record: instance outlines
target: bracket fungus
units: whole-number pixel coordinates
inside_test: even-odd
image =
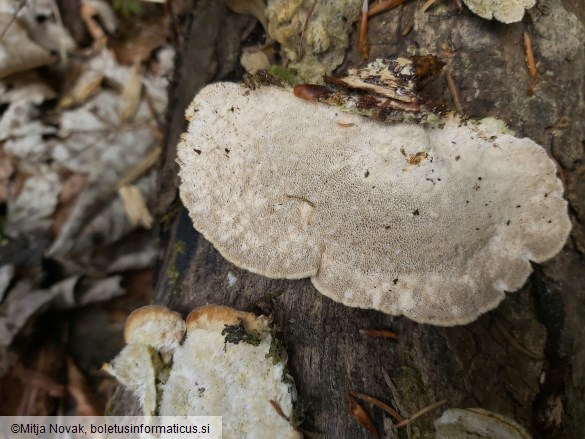
[[[110,364],[104,365],[103,369],[115,377],[138,397],[144,415],[175,416],[223,416],[222,433],[224,438],[245,438],[278,437],[296,439],[303,437],[283,416],[292,418],[296,390],[286,370],[286,358],[275,359],[270,356],[273,338],[267,318],[221,306],[208,305],[191,311],[185,322],[179,314],[160,306],[149,306],[138,309],[130,315],[125,327],[126,346]],[[282,413],[275,411],[273,403],[277,404]]]
[[[491,20],[493,18],[503,23],[507,24],[521,21],[524,15],[526,9],[532,8],[536,4],[536,0],[463,0],[470,10],[477,15],[485,19]]]
[[[394,315],[403,315],[418,322],[445,325],[465,324],[497,306],[506,293],[520,289],[532,271],[530,261],[544,262],[562,249],[571,227],[561,182],[556,176],[556,168],[544,149],[529,139],[520,139],[498,132],[497,124],[466,122],[453,118],[425,124],[403,123],[387,125],[328,106],[295,98],[290,92],[271,86],[249,91],[234,83],[216,83],[201,90],[185,113],[190,124],[178,147],[181,183],[180,195],[196,228],[233,264],[268,277],[294,279],[310,277],[317,290],[334,300],[353,307],[372,308]]]

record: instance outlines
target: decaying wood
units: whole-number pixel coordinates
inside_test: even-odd
[[[585,411],[585,363],[583,329],[585,318],[581,311],[585,300],[585,262],[570,240],[562,254],[538,269],[523,289],[508,296],[499,308],[464,327],[442,328],[416,324],[403,318],[342,306],[317,293],[308,280],[273,280],[247,272],[230,264],[195,230],[182,207],[172,226],[163,236],[168,245],[166,258],[161,262],[155,301],[187,314],[192,308],[209,303],[223,304],[258,313],[274,292],[283,291],[272,313],[288,350],[291,374],[295,377],[300,396],[310,407],[305,427],[333,438],[366,438],[368,433],[348,415],[346,396],[351,390],[368,395],[386,395],[401,404],[400,413],[406,417],[438,400],[449,400],[447,405],[408,424],[424,438],[432,437],[432,419],[446,407],[480,407],[513,418],[537,437],[581,438]],[[554,46],[546,56],[547,42],[531,30],[532,20],[508,26],[486,22],[464,9],[460,14],[455,2],[440,2],[424,13],[420,13],[421,2],[404,2],[399,15],[396,9],[369,21],[369,36],[396,33],[375,47],[375,56],[405,54],[415,46],[420,53],[440,54],[442,47],[451,47],[458,55],[452,60],[461,113],[471,117],[498,116],[520,135],[530,137],[551,150],[570,177],[579,170],[583,154],[581,142],[585,137],[585,106],[579,93],[585,88],[583,47],[562,62],[554,60]],[[198,1],[186,44],[180,55],[176,83],[172,89],[164,165],[160,176],[159,216],[171,210],[176,202],[177,169],[174,162],[175,144],[185,127],[182,112],[194,95],[207,82],[217,79],[220,71],[228,71],[229,57],[219,57],[221,46],[239,44],[238,17],[227,12],[220,1]],[[534,97],[526,96],[526,66],[521,42],[525,31],[530,32],[539,60],[539,69],[549,72]],[[445,104],[453,110],[446,78],[440,78],[423,90],[437,105]],[[395,340],[361,335],[362,328],[387,328],[401,335]],[[533,355],[529,356],[514,347],[498,328],[497,321],[505,321],[508,332],[515,334],[514,343]],[[572,123],[552,136],[549,129],[562,115],[571,115]],[[370,412],[377,431],[383,431],[385,413],[375,406]],[[561,423],[551,422],[550,410],[557,401],[563,401]],[[353,68],[360,62],[355,43],[345,65]],[[413,22],[413,30],[404,36],[400,31]],[[575,212],[585,212],[585,205],[574,204]],[[172,252],[178,244],[185,246],[183,253]],[[551,20],[550,15],[540,14],[533,19]],[[566,22],[549,22],[550,26],[567,26]],[[390,379],[394,387],[390,394],[386,381]],[[560,28],[556,35],[563,39],[564,31]],[[548,1],[563,9],[562,2]]]

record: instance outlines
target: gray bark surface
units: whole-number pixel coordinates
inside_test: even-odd
[[[310,405],[308,428],[331,438],[359,438],[369,436],[347,413],[345,393],[354,390],[374,396],[409,415],[437,400],[448,399],[447,407],[480,407],[513,418],[537,437],[584,438],[585,406],[585,264],[584,255],[585,195],[583,145],[585,138],[585,108],[584,5],[577,0],[540,0],[520,23],[506,25],[480,19],[465,9],[459,14],[455,2],[439,1],[425,13],[420,12],[422,1],[414,1],[369,20],[370,59],[413,54],[442,54],[447,47],[453,54],[452,73],[465,115],[475,118],[495,116],[506,121],[519,136],[527,136],[544,146],[563,167],[574,230],[565,248],[554,260],[536,268],[525,288],[508,296],[501,306],[469,325],[449,328],[420,325],[406,319],[343,306],[319,294],[308,281],[271,280],[240,269],[225,260],[193,227],[177,196],[177,166],[174,161],[176,143],[186,124],[182,113],[196,92],[208,82],[241,73],[237,58],[241,38],[251,21],[226,11],[221,1],[197,1],[186,41],[180,52],[177,74],[171,94],[166,152],[160,175],[159,215],[179,209],[172,226],[163,234],[168,247],[160,266],[155,301],[185,314],[196,307],[212,302],[259,313],[268,309],[267,294],[283,290],[273,316],[288,349],[290,367],[302,399]],[[534,96],[526,95],[529,84],[523,41],[524,31],[529,33],[534,44],[540,77]],[[410,428],[422,437],[433,437],[432,421],[441,414],[443,407],[415,421]],[[445,78],[441,76],[424,92],[454,108]],[[361,328],[388,328],[400,334],[397,341],[362,336]],[[379,431],[384,431],[386,414],[364,403]],[[360,63],[355,37],[341,70]],[[551,129],[563,116],[570,120],[566,127]],[[386,371],[396,388],[391,391],[383,377]],[[227,285],[229,271],[238,279],[234,286]],[[176,252],[176,242],[185,243],[185,252]],[[169,278],[168,273],[179,273],[178,283]],[[118,400],[121,412],[127,396]],[[402,35],[411,22],[413,30]]]

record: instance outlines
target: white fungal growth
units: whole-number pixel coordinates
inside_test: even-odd
[[[433,126],[410,124],[385,125],[356,115],[342,114],[336,108],[299,100],[282,89],[266,87],[252,92],[230,82],[207,86],[198,94],[185,115],[191,123],[178,148],[181,181],[180,195],[196,227],[227,259],[241,267],[269,277],[294,279],[310,277],[315,287],[326,296],[352,307],[374,308],[393,315],[404,315],[416,321],[441,325],[466,324],[497,305],[508,292],[519,289],[532,271],[529,261],[544,262],[562,249],[571,227],[556,168],[543,149],[532,141],[505,134],[494,136],[477,124],[450,119]]]
[[[493,18],[503,23],[513,23],[522,20],[526,9],[532,8],[535,4],[537,0],[463,0],[472,12],[481,17],[490,20]]]
[[[223,416],[222,433],[224,438],[259,438],[272,437],[298,439],[303,437],[283,416],[291,419],[296,390],[289,380],[285,380],[285,365],[281,357],[275,363],[271,354],[272,336],[267,318],[221,306],[208,305],[197,309],[190,313],[185,322],[178,314],[159,306],[144,307],[130,315],[125,328],[127,345],[110,364],[104,365],[103,369],[114,376],[138,398],[144,415],[175,416]],[[226,339],[226,325],[234,330],[243,330],[248,338]],[[271,401],[278,405],[283,414],[276,411]]]

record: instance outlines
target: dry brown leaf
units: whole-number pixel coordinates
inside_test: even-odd
[[[12,155],[6,153],[0,148],[0,203],[6,202],[8,193],[8,185],[11,177],[14,171],[13,159]]]
[[[46,290],[32,290],[31,286],[24,281],[20,281],[6,294],[6,298],[0,305],[0,351],[10,345],[13,339],[20,330],[26,323],[30,317],[53,298],[54,294]]]
[[[103,248],[115,243],[131,232],[135,228],[127,217],[122,201],[118,196],[111,200],[111,194],[116,194],[116,183],[110,188],[97,185],[92,185],[81,194],[67,222],[49,251],[52,256],[62,258],[67,257],[71,262],[82,265],[92,263],[92,258]],[[144,194],[154,194],[155,182],[155,174],[152,172],[146,176],[139,179],[136,184]],[[109,248],[108,264],[112,263],[112,248]],[[115,252],[118,258],[124,257],[122,253]],[[145,246],[145,250],[149,255],[151,251]],[[96,237],[100,237],[100,241],[96,241]],[[132,248],[133,253],[138,249]]]
[[[52,216],[58,203],[58,197],[61,187],[58,175],[50,170],[46,169],[37,174],[29,177],[24,183],[22,190],[17,197],[9,197],[8,204],[8,211],[5,228],[5,233],[11,236],[16,236],[21,233],[26,233],[35,230],[48,230],[52,221]]]
[[[97,47],[105,47],[107,41],[107,37],[104,31],[101,26],[95,18],[98,14],[97,8],[92,4],[88,2],[83,2],[80,9],[81,17],[94,41],[94,45]]]
[[[119,188],[118,193],[122,200],[127,215],[133,225],[139,225],[147,229],[151,229],[153,222],[153,218],[148,209],[144,197],[138,188],[133,185],[127,185]]]
[[[149,60],[153,51],[162,46],[170,35],[168,19],[163,17],[142,22],[136,34],[131,35],[123,40],[112,40],[107,44],[113,51],[118,62],[122,64],[130,65],[134,63],[136,59],[143,62]]]
[[[4,78],[17,73],[33,69],[41,66],[50,64],[54,62],[56,58],[47,50],[30,40],[29,36],[23,26],[17,21],[12,21],[12,14],[0,13],[0,29],[3,30],[10,24],[0,41],[0,78]]]
[[[398,338],[397,334],[391,331],[383,329],[369,328],[365,328],[358,331],[363,335],[365,335],[371,337],[378,337],[396,339]]]
[[[366,429],[371,436],[375,438],[379,438],[380,436],[376,428],[371,419],[367,413],[356,400],[354,397],[347,393],[348,411],[350,414],[360,425]]]
[[[136,58],[132,68],[129,73],[124,84],[121,97],[123,104],[120,114],[119,123],[122,124],[133,119],[137,111],[141,101],[142,83],[141,79],[143,75],[141,61],[137,58]]]
[[[107,32],[112,35],[118,32],[119,26],[118,17],[117,19],[116,14],[112,8],[111,4],[105,1],[99,0],[82,0],[81,4],[86,4],[91,5],[96,15],[99,19],[100,24],[104,27]]]
[[[355,397],[361,399],[374,405],[380,408],[386,412],[400,422],[405,419],[394,409],[381,401],[366,394],[361,393],[352,391],[350,394]]]
[[[33,361],[29,364],[23,365],[17,365],[15,368],[16,375],[25,385],[22,399],[16,411],[16,415],[45,416],[51,414],[56,410],[57,400],[62,398],[65,394],[65,386],[60,383],[56,378],[60,376],[64,363],[64,354],[63,356],[64,343],[48,343],[41,345],[37,351]]]
[[[74,173],[65,178],[62,184],[62,189],[59,198],[59,202],[53,216],[53,222],[50,230],[52,236],[57,236],[61,233],[62,228],[67,221],[80,194],[87,187],[88,179],[86,175]]]
[[[265,11],[266,5],[263,0],[227,0],[227,7],[234,12],[240,14],[249,15],[255,17],[261,24],[264,29],[268,39],[268,23]]]
[[[0,304],[2,301],[5,293],[13,277],[14,273],[14,266],[10,264],[0,266]]]
[[[43,123],[39,117],[39,107],[46,101],[55,97],[55,92],[50,88],[35,74],[26,73],[11,77],[0,82],[0,104],[7,106],[0,116],[0,141],[33,136],[41,136],[55,133],[56,129]],[[21,151],[17,148],[10,147],[8,141],[4,146],[4,151],[31,160],[30,150]]]
[[[67,389],[69,393],[74,399],[76,406],[75,414],[78,416],[100,416],[104,414],[99,408],[84,376],[71,358],[69,357],[67,360],[68,380]]]
[[[247,72],[253,75],[254,74],[261,70],[268,70],[270,67],[270,62],[268,56],[264,52],[259,50],[260,51],[252,51],[243,53],[240,59],[241,64]]]
[[[86,102],[88,98],[95,94],[99,89],[105,76],[102,72],[86,71],[79,76],[72,89],[65,94],[59,101],[59,107],[65,109]]]

